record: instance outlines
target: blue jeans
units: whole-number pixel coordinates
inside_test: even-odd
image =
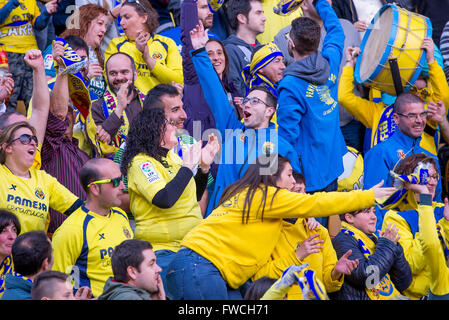
[[[172,251],[168,250],[157,250],[159,251],[155,251],[156,259],[157,264],[161,267],[162,270],[160,274],[163,282],[165,292],[166,292],[167,297],[171,299],[171,296],[168,294],[166,282],[167,282],[166,277],[168,266],[175,256],[176,253]]]
[[[226,282],[221,275],[219,271],[210,261],[188,248],[183,248],[176,253],[175,257],[169,265],[169,271],[166,277],[167,281],[167,287],[168,291],[174,300],[242,300],[242,295],[238,289],[233,289],[228,287]]]

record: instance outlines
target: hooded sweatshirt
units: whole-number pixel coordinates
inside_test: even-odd
[[[306,58],[295,61],[284,70],[284,76],[279,85],[279,107],[277,113],[277,118],[279,135],[292,145],[296,150],[301,159],[302,170],[306,179],[306,188],[308,192],[321,190],[334,181],[343,171],[342,157],[347,151],[343,136],[340,130],[340,126],[338,102],[338,75],[344,43],[345,36],[340,23],[332,8],[326,0],[317,0],[316,9],[322,20],[327,33],[323,43],[323,48],[321,52],[317,51]]]
[[[229,79],[240,94],[243,97],[245,93],[245,85],[242,77],[241,72],[245,66],[251,63],[251,59],[255,48],[261,43],[257,39],[254,46],[237,37],[236,35],[230,35],[223,43],[228,54],[229,60]]]
[[[105,284],[103,293],[98,297],[98,300],[152,300],[149,292],[145,290],[141,289],[125,283],[119,282],[114,281],[112,277],[110,277]]]

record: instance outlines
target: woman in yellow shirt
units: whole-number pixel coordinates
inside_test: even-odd
[[[162,269],[161,276],[165,284],[165,275],[168,264],[179,249],[181,240],[192,228],[202,220],[201,210],[198,203],[206,187],[210,165],[219,149],[218,141],[213,139],[201,150],[201,140],[188,149],[182,149],[182,158],[171,150],[179,143],[176,134],[176,126],[166,120],[164,110],[157,108],[143,110],[133,122],[130,128],[121,166],[122,174],[127,177],[130,202],[130,209],[136,221],[135,235],[136,239],[148,241],[152,244],[157,258],[158,264]]]
[[[249,167],[242,178],[225,189],[217,208],[186,235],[181,243],[182,247],[168,267],[167,288],[174,299],[243,299],[238,289],[243,285],[270,259],[270,255],[277,243],[283,227],[283,218],[319,217],[342,213],[349,210],[355,210],[374,205],[375,198],[382,197],[392,192],[394,188],[380,188],[380,184],[369,190],[363,191],[316,193],[312,195],[289,192],[295,181],[292,174],[292,167],[287,159],[276,154],[271,154],[269,158],[265,155]]]
[[[21,121],[12,124],[4,128],[0,134],[0,187],[0,207],[14,213],[20,221],[22,233],[34,230],[47,231],[50,217],[49,212],[49,207],[63,214],[69,215],[84,203],[53,177],[44,171],[32,168],[38,142],[35,129],[25,121]]]
[[[160,83],[171,84],[172,81],[183,84],[182,59],[175,42],[171,39],[155,33],[158,25],[156,12],[147,0],[136,0],[132,1],[125,1],[120,10],[120,23],[126,36],[113,38],[105,52],[105,62],[113,53],[120,52],[124,52],[131,56],[134,60],[138,74],[135,84],[137,88],[146,94],[151,88]]]

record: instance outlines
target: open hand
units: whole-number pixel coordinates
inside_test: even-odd
[[[209,39],[208,36],[208,29],[204,30],[204,27],[201,21],[199,21],[199,25],[198,25],[193,29],[190,31],[190,35],[193,49],[195,50],[204,47]]]

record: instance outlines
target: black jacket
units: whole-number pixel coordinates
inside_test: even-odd
[[[379,269],[379,279],[381,279],[388,273],[396,289],[401,292],[408,288],[412,280],[412,274],[409,265],[404,256],[403,249],[400,244],[395,245],[392,241],[382,237],[378,239],[373,236],[368,236],[376,243],[376,247],[369,260],[362,253],[361,247],[355,238],[349,235],[340,232],[332,241],[339,260],[348,250],[352,250],[352,254],[348,257],[351,260],[359,259],[359,266],[349,275],[345,275],[344,282],[340,290],[334,293],[329,294],[330,299],[341,300],[370,300],[365,290],[366,280],[373,272],[369,266],[377,266]]]

